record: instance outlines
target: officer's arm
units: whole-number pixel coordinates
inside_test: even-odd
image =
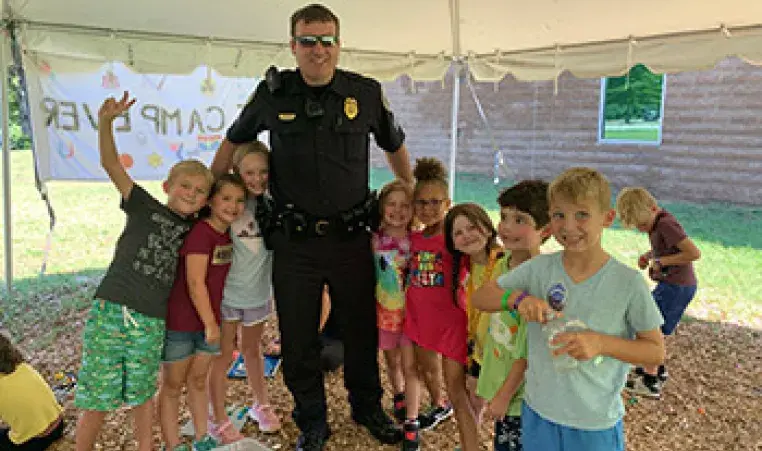
[[[215,154],[210,168],[215,178],[218,178],[223,175],[229,173],[232,168],[232,158],[238,145],[232,143],[227,138],[222,141],[222,143]]]
[[[395,119],[387,100],[382,91],[379,84],[375,96],[375,120],[372,124],[371,130],[379,147],[386,151],[387,160],[392,171],[399,178],[410,184],[413,184],[413,177],[410,165],[410,157],[408,152],[404,143],[405,136],[404,132]]]
[[[217,177],[229,172],[233,167],[232,159],[237,146],[241,144],[253,141],[257,138],[258,134],[265,129],[264,120],[265,116],[263,112],[266,105],[267,88],[265,83],[260,83],[252,97],[233,124],[227,130],[226,137],[215,154],[211,167],[213,174]]]
[[[387,160],[392,171],[396,177],[404,181],[412,186],[414,182],[410,164],[410,155],[404,143],[394,152],[385,152]]]

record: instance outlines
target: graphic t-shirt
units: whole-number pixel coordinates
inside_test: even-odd
[[[272,300],[272,252],[266,249],[260,229],[255,219],[256,201],[250,199],[242,215],[231,225],[230,232],[233,248],[232,263],[225,284],[223,302],[225,306],[241,309],[256,308],[262,307]]]
[[[390,332],[401,332],[403,324],[405,295],[405,280],[410,252],[410,241],[409,236],[398,238],[387,235],[381,230],[373,236],[374,259],[377,279],[376,290],[378,328]]]
[[[206,283],[212,309],[218,324],[221,324],[220,316],[221,304],[225,280],[232,262],[232,245],[230,237],[227,232],[220,233],[205,221],[201,220],[194,225],[180,250],[181,259],[178,268],[177,278],[173,286],[169,301],[166,325],[167,330],[191,332],[196,331],[204,331],[204,326],[194,306],[188,289],[187,268],[186,258],[190,255],[203,254],[209,257],[207,266]]]
[[[403,331],[407,337],[420,346],[437,352],[450,359],[467,364],[467,320],[465,310],[455,303],[453,295],[453,258],[446,248],[444,234],[427,236],[420,232],[411,233],[411,257],[409,261],[408,286],[406,293],[405,316]]]
[[[178,261],[178,251],[194,221],[179,216],[154,198],[139,185],[134,184],[128,198],[121,201],[120,205],[127,217],[125,227],[117,242],[114,257],[103,279],[95,293],[95,297],[123,305],[148,316],[156,318],[165,318],[167,313],[167,302],[175,278]]]

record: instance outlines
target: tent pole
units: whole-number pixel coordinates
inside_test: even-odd
[[[459,114],[460,92],[460,81],[463,66],[461,62],[456,61],[453,68],[453,83],[452,100],[451,123],[451,143],[449,165],[449,173],[450,177],[449,184],[449,196],[454,202],[454,198],[456,178],[456,165],[458,149],[459,134],[458,130]]]
[[[13,278],[12,245],[12,222],[11,199],[10,160],[9,109],[9,83],[8,76],[7,51],[8,43],[5,37],[0,44],[0,68],[2,80],[2,109],[0,113],[2,116],[2,144],[3,166],[3,193],[4,215],[4,230],[5,278],[7,294],[10,298]]]
[[[449,198],[454,201],[454,197],[456,180],[456,163],[457,159],[459,135],[458,130],[460,95],[460,88],[461,76],[464,66],[461,56],[460,25],[460,0],[450,0],[449,7],[451,23],[452,47],[453,59],[454,63],[453,68],[453,85],[452,100],[451,123],[451,144],[449,166],[449,172],[450,176],[449,185]]]

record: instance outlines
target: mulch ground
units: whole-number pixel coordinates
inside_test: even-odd
[[[625,396],[627,411],[625,422],[628,450],[639,451],[678,450],[762,450],[762,331],[725,323],[691,321],[680,325],[675,336],[668,338],[668,365],[671,377],[660,401]],[[77,371],[80,355],[81,333],[86,317],[85,310],[64,314],[54,322],[59,325],[65,325],[51,345],[40,346],[51,341],[44,337],[52,329],[28,325],[19,342],[29,360],[50,382],[57,371]],[[392,450],[398,447],[378,445],[365,430],[351,423],[341,371],[326,376],[330,423],[334,433],[327,446],[327,451],[364,450],[372,449]],[[284,428],[276,435],[263,435],[249,423],[244,429],[244,433],[268,445],[274,450],[292,450],[299,431],[290,417],[292,402],[280,373],[268,383],[273,402],[284,420]],[[131,420],[124,409],[110,415],[100,437],[98,450],[132,450],[136,447],[131,434]],[[423,450],[449,451],[458,446],[455,422],[451,419],[434,430],[423,434]],[[70,399],[65,402],[65,414],[68,425],[66,435],[53,449],[60,451],[74,450],[74,426],[77,414]],[[247,387],[242,381],[230,381],[228,401],[241,404],[247,402]],[[492,449],[490,427],[482,427],[483,449]],[[275,336],[275,324],[268,324],[267,339]],[[383,378],[386,390],[385,407],[390,405],[388,382]],[[158,425],[155,429],[156,449],[160,447]]]

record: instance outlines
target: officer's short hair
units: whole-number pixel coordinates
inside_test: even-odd
[[[291,37],[295,37],[295,32],[296,26],[299,21],[303,21],[307,24],[314,22],[333,22],[336,27],[337,38],[339,34],[339,19],[332,11],[325,6],[320,4],[310,4],[294,12],[291,18]]]

